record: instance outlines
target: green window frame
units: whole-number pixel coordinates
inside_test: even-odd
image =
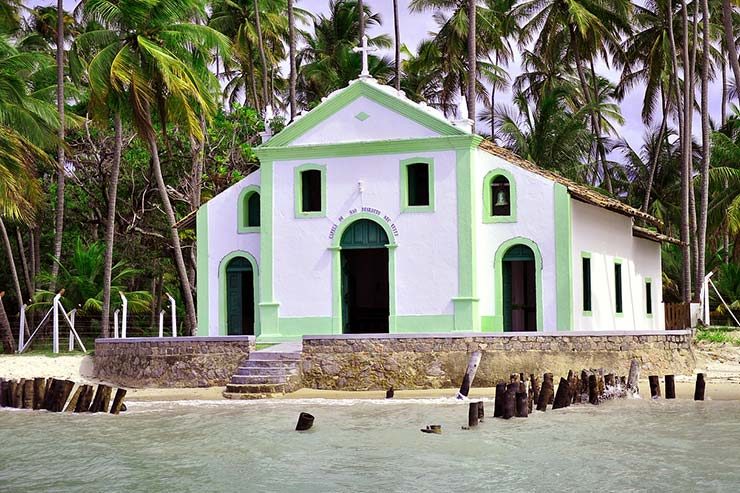
[[[617,316],[623,316],[624,312],[623,297],[623,282],[622,261],[619,259],[614,259],[614,278],[615,300],[615,311]]]
[[[582,276],[582,312],[584,316],[592,316],[592,280],[591,257],[590,253],[586,252],[581,252]]]
[[[434,159],[423,157],[414,157],[405,159],[400,162],[401,204],[401,212],[434,212],[435,206]],[[415,174],[423,174],[423,170],[419,169],[419,165],[426,165],[427,175],[427,186],[426,190],[418,190],[415,183],[411,183]],[[424,204],[424,198],[426,198],[426,204]]]
[[[250,233],[255,233],[260,231],[260,204],[261,198],[260,191],[260,187],[256,185],[249,185],[243,189],[240,193],[237,203],[238,212],[237,216],[237,232],[241,234]],[[255,197],[257,201],[255,210]]]
[[[295,218],[313,218],[326,216],[326,166],[318,164],[308,163],[294,168],[294,194]],[[320,207],[316,210],[307,210],[307,202],[309,199],[305,193],[304,188],[307,184],[306,178],[310,175],[304,175],[304,172],[317,171],[321,174],[318,181],[320,201]]]
[[[645,278],[645,295],[646,311],[646,315],[648,318],[652,318],[653,314],[652,289],[652,278]]]
[[[489,171],[485,176],[483,182],[483,223],[512,223],[517,221],[517,195],[516,182],[513,175],[506,169],[499,168]],[[509,211],[508,215],[494,215],[495,211],[495,201],[493,197],[494,192],[498,192],[500,184],[505,180],[508,181],[509,199]]]

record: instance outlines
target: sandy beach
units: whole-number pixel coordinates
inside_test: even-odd
[[[75,355],[71,356],[13,355],[0,355],[0,378],[12,379],[40,377],[69,379],[79,383],[99,382],[93,376],[93,365],[92,356]],[[695,373],[705,373],[707,383],[706,394],[708,399],[717,400],[740,400],[740,347],[724,344],[698,342],[695,347],[697,366]],[[221,400],[224,387],[211,387],[207,388],[151,388],[129,389],[127,399],[143,401],[206,400]],[[308,398],[327,399],[381,399],[385,397],[385,391],[342,391],[307,389],[301,389],[293,393],[275,397],[277,399],[304,399]],[[426,389],[422,390],[397,390],[394,398],[401,399],[446,397],[455,395],[455,389]],[[693,397],[695,375],[676,375],[676,397],[689,399]],[[471,395],[478,397],[495,397],[495,388],[473,388]],[[640,385],[644,393],[648,390],[647,375],[643,374],[644,379]]]

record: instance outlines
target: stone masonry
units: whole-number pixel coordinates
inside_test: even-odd
[[[119,386],[132,387],[194,387],[225,386],[240,363],[248,357],[255,349],[255,336],[231,336],[225,337],[134,338],[120,339],[97,339],[95,343],[94,370],[96,377]]]
[[[534,373],[541,376],[545,371],[564,376],[570,370],[601,368],[622,375],[628,374],[630,360],[636,358],[641,364],[643,374],[692,374],[695,364],[690,330],[646,333],[598,332],[563,334],[454,334],[438,335],[404,334],[320,336],[304,336],[302,366],[303,386],[308,388],[354,390],[380,390],[393,386],[397,389],[416,389],[456,387],[460,385],[470,353],[477,350],[482,351],[482,359],[473,385],[479,387],[493,387],[499,379],[507,379],[512,372]]]

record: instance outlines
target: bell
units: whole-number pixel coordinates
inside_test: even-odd
[[[505,206],[509,205],[505,192],[503,190],[499,190],[497,193],[497,197],[496,199],[495,206]]]

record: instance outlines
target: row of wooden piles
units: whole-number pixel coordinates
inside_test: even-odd
[[[40,410],[45,410],[53,412],[98,413],[103,412],[118,415],[125,407],[123,401],[127,391],[122,388],[117,389],[111,403],[113,388],[104,384],[95,385],[81,384],[75,388],[75,382],[68,380],[63,380],[52,378],[35,378],[31,379],[10,380],[0,379],[0,407]]]
[[[703,401],[705,397],[706,381],[703,373],[698,373],[696,377],[696,381],[694,393],[694,400],[699,401]],[[665,395],[665,399],[676,399],[675,384],[675,379],[674,375],[664,375]],[[661,396],[660,377],[657,375],[649,375],[648,380],[652,399],[659,399]]]

